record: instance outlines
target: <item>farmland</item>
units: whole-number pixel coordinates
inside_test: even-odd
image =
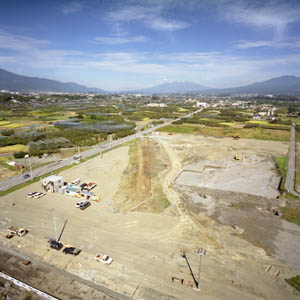
[[[182,119],[169,126],[159,129],[161,132],[186,133],[191,133],[217,137],[232,137],[237,136],[244,138],[263,140],[284,141],[288,141],[290,136],[290,130],[292,121],[299,125],[300,120],[296,118],[287,118],[285,112],[283,114],[268,120],[266,117],[262,120],[253,120],[252,115],[256,113],[247,109],[230,109],[226,108],[217,110],[213,109],[207,109],[197,114],[192,118],[188,119]],[[300,141],[300,131],[297,131],[297,141]]]

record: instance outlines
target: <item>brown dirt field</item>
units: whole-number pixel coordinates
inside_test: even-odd
[[[268,224],[272,225],[274,216],[267,217],[254,207],[257,203],[268,204],[267,200],[245,194],[205,192],[209,196],[201,197],[203,191],[193,190],[176,186],[175,181],[186,163],[197,162],[201,159],[211,160],[230,159],[235,151],[255,154],[280,156],[286,154],[288,145],[284,143],[246,140],[220,139],[189,135],[172,135],[162,134],[153,136],[148,140],[137,142],[136,151],[131,151],[129,156],[129,146],[120,147],[61,173],[69,181],[79,177],[84,181],[95,181],[98,185],[94,192],[101,197],[100,203],[94,203],[83,212],[74,206],[78,200],[69,196],[49,193],[41,199],[30,199],[26,196],[28,192],[42,189],[38,182],[0,198],[0,243],[6,247],[35,255],[42,261],[86,279],[105,286],[138,300],[166,300],[197,299],[201,298],[211,300],[266,300],[299,299],[299,294],[285,282],[285,278],[291,277],[297,274],[296,270],[288,265],[284,259],[265,251],[266,245],[255,243],[258,239],[264,240],[271,229]],[[150,195],[153,189],[152,178],[156,171],[160,180],[161,189],[171,204],[170,208],[158,214],[141,211],[128,211],[135,206],[125,201],[136,188],[140,194],[133,199],[152,199],[136,183],[145,184]],[[54,235],[52,213],[55,209],[59,231],[66,219],[68,223],[61,240],[64,244],[72,245],[83,250],[78,257],[65,256],[60,251],[48,250],[47,238]],[[298,257],[297,243],[292,241],[298,232],[294,227],[287,230],[276,216],[276,235],[273,248],[283,249],[282,244],[293,244],[294,260]],[[193,276],[197,278],[199,265],[199,255],[197,250],[202,247],[208,251],[203,260],[200,292],[171,280],[172,276],[183,279],[195,287]],[[5,239],[4,235],[10,225],[23,226],[29,230],[29,234],[22,238]],[[115,261],[109,266],[95,262],[95,253],[109,254]],[[238,220],[242,227],[236,231],[231,225]],[[110,206],[121,206],[120,212],[114,212]],[[182,250],[186,253],[187,260],[182,257]],[[257,238],[256,223],[260,230]],[[267,221],[264,223],[256,222],[257,219]],[[269,227],[264,234],[264,225]],[[227,206],[233,201],[235,206]],[[149,173],[151,177],[151,186],[149,182]]]

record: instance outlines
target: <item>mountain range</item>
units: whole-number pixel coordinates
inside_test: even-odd
[[[257,82],[246,86],[231,88],[220,89],[216,88],[209,88],[193,82],[175,82],[165,83],[149,88],[132,91],[127,91],[123,93],[132,94],[198,94],[198,93],[210,95],[227,94],[281,94],[300,95],[300,77],[292,76],[282,76],[261,82]],[[74,93],[99,93],[103,94],[109,92],[96,88],[91,88],[71,82],[64,83],[59,81],[47,79],[23,76],[12,73],[0,68],[0,90],[4,90],[24,92],[60,92],[65,93],[69,92]]]
[[[238,87],[234,88],[220,89],[211,89],[206,92],[212,93],[221,94],[219,93],[233,94],[281,94],[300,95],[300,77],[292,76],[285,75],[280,77],[273,78],[262,82],[258,82],[245,86]]]
[[[130,91],[130,93],[153,94],[181,94],[185,93],[196,92],[204,90],[207,90],[208,88],[196,83],[190,82],[179,82],[175,81],[173,82],[165,83],[155,86],[151,88],[147,88],[139,90],[134,91]]]
[[[90,92],[95,93],[106,93],[105,91],[97,88],[91,88],[80,85],[76,83],[70,82],[64,83],[54,80],[32,77],[23,76],[12,73],[0,68],[0,90],[4,90],[24,92],[56,92],[69,93],[67,92],[74,93],[86,93]]]
[[[162,84],[151,88],[132,91],[129,93],[144,94],[185,94],[183,93],[197,94],[198,93],[210,95],[215,94],[215,95],[222,94],[285,94],[300,95],[300,77],[292,76],[280,76],[282,77],[273,78],[269,80],[261,82],[257,82],[246,86],[237,87],[233,88],[208,88],[195,83],[187,82],[175,82]]]

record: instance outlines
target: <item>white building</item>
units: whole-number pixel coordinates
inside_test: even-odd
[[[151,103],[147,104],[147,107],[166,107],[168,106],[164,103]]]
[[[207,108],[209,106],[207,102],[197,102],[196,105],[196,107],[200,107]]]
[[[64,179],[62,176],[58,176],[52,175],[43,179],[42,183],[42,187],[43,187],[45,191],[50,192],[57,192],[63,187],[64,183]]]

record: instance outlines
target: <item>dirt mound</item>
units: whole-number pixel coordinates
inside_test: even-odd
[[[165,170],[169,163],[168,159],[160,145],[148,139],[138,139],[130,147],[130,160],[127,168],[123,175],[120,188],[114,199],[114,208],[119,211],[124,212],[137,211],[158,213],[163,211],[169,204],[167,198],[162,189],[161,178],[162,174]]]

